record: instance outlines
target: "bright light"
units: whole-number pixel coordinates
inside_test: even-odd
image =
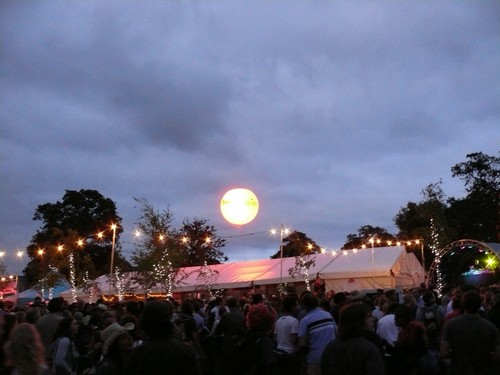
[[[497,265],[498,261],[497,261],[496,257],[488,257],[486,260],[486,264],[488,268],[495,269]]]
[[[38,249],[38,255],[41,256],[44,254],[44,250],[42,249]]]
[[[5,256],[5,252],[4,251],[0,251],[0,258],[3,258]]]
[[[240,189],[232,189],[225,193],[220,203],[220,209],[223,216],[229,223],[236,225],[243,225],[252,221],[257,215],[259,208],[258,198],[251,190],[239,188]]]
[[[20,258],[22,258],[23,254],[23,252],[22,251],[18,251],[17,253],[17,257]]]
[[[80,238],[77,242],[77,245],[81,247],[83,246],[84,241],[81,239]]]
[[[135,233],[135,237],[137,238],[141,236],[141,232],[138,230],[136,230]]]
[[[57,249],[58,249],[59,252],[62,252],[63,250],[63,245],[59,245]]]

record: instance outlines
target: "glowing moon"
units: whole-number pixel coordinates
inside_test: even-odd
[[[237,189],[233,189],[226,192],[221,200],[220,205],[221,212],[223,216],[229,223],[237,225],[243,225],[252,221],[258,213],[259,207],[258,199],[254,193],[247,189],[239,188]]]

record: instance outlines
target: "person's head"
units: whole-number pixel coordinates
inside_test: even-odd
[[[6,343],[5,348],[7,359],[7,363],[17,369],[20,375],[27,374],[34,374],[37,370],[37,366],[44,364],[44,349],[39,332],[33,324],[27,323],[20,323],[11,331],[8,342]]]
[[[28,323],[35,324],[38,319],[42,316],[40,309],[41,308],[35,307],[31,307],[27,309],[25,313],[25,321]]]
[[[151,338],[156,339],[160,339],[169,337],[173,331],[173,323],[171,322],[172,314],[172,310],[169,304],[163,301],[157,300],[153,300],[145,303],[140,321],[144,333]]]
[[[48,311],[51,313],[58,313],[62,311],[65,303],[63,298],[61,297],[56,297],[49,300],[47,307]]]
[[[226,298],[226,304],[228,308],[232,309],[236,309],[238,306],[238,300],[234,297],[231,296]]]
[[[302,295],[300,302],[302,306],[305,310],[310,311],[314,309],[319,306],[319,299],[311,293],[306,293]]]
[[[368,306],[366,304],[357,303],[353,304],[350,304],[344,307],[340,310],[338,332],[339,338],[346,340],[357,337],[361,337],[367,330],[373,330],[373,318]]]
[[[247,320],[248,328],[253,331],[260,332],[268,333],[273,330],[276,317],[272,310],[265,304],[260,303],[250,307],[250,309],[247,315]]]
[[[103,328],[104,328],[118,321],[117,320],[117,315],[115,310],[107,310],[103,312],[101,320]]]
[[[422,301],[423,301],[425,305],[431,305],[435,303],[435,296],[433,292],[429,290],[428,290],[424,292],[422,296]]]
[[[293,296],[286,296],[283,300],[282,305],[282,309],[284,313],[291,313],[293,312],[297,305],[297,299]]]
[[[109,355],[113,353],[124,353],[132,351],[133,347],[132,343],[133,343],[131,335],[129,333],[130,330],[134,329],[134,323],[127,323],[123,326],[115,322],[106,327],[101,333],[101,337],[103,344],[102,349],[103,355]]]
[[[344,304],[349,301],[348,300],[346,294],[342,292],[336,292],[333,297],[333,301],[336,306],[340,306]]]
[[[462,301],[462,306],[466,313],[473,314],[478,312],[481,307],[481,302],[482,302],[480,294],[476,291],[474,290],[470,290],[463,294]]]
[[[185,314],[190,316],[193,315],[194,312],[194,308],[192,303],[188,301],[186,301],[182,303],[181,308],[181,312]]]
[[[259,293],[257,293],[252,296],[252,304],[256,305],[257,304],[262,303],[264,300],[263,295]]]
[[[51,341],[54,341],[61,337],[67,337],[71,339],[75,338],[75,337],[78,332],[79,326],[76,320],[72,317],[64,317],[59,323],[54,334],[53,340]]]
[[[400,305],[396,308],[395,315],[395,322],[398,327],[404,327],[409,324],[412,320],[413,318],[413,314],[412,309],[405,305]]]
[[[133,300],[132,300],[125,302],[125,309],[127,313],[137,316],[139,316],[140,312],[140,306],[138,302]]]

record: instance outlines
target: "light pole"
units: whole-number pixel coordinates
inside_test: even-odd
[[[112,282],[114,270],[113,264],[114,262],[115,243],[116,235],[116,224],[112,224],[111,226],[112,232],[113,230],[112,241],[111,257],[110,264],[110,268],[109,287],[109,297],[111,300]]]
[[[288,229],[290,228],[285,228],[283,224],[280,227],[280,289],[283,288],[283,239],[284,235],[288,235],[290,230]],[[276,234],[276,230],[273,229],[271,232],[272,234]],[[280,292],[282,292],[281,289]]]

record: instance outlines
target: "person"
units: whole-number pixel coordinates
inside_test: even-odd
[[[399,328],[396,324],[395,319],[395,312],[399,305],[398,303],[394,302],[390,302],[384,307],[385,313],[383,317],[378,320],[377,325],[376,332],[383,341],[387,351],[389,352],[394,346],[398,338],[399,332]]]
[[[332,315],[319,307],[319,299],[311,293],[307,292],[302,295],[300,301],[305,311],[305,315],[299,320],[298,339],[298,348],[302,351],[308,350],[306,358],[307,370],[307,375],[319,375],[321,371],[321,356],[326,345],[335,338],[336,325]]]
[[[215,336],[219,338],[220,342],[220,354],[216,359],[216,367],[219,373],[228,374],[237,373],[241,365],[241,355],[240,348],[242,341],[246,335],[245,317],[238,307],[238,300],[234,297],[230,296],[226,298],[226,305],[230,312],[225,312],[225,310],[220,311],[221,317],[218,324],[215,326]]]
[[[153,375],[199,375],[198,365],[196,360],[195,353],[185,344],[173,337],[172,311],[166,302],[158,300],[150,300],[145,303],[140,321],[145,337],[143,344],[134,349],[129,358],[125,364],[123,374],[128,375],[144,374]]]
[[[296,297],[287,296],[283,299],[282,306],[282,311],[283,315],[276,321],[274,331],[274,336],[276,344],[275,356],[275,372],[280,373],[291,375],[297,374],[300,369],[300,358],[297,354],[298,332],[299,321],[292,315],[295,310],[297,303]]]
[[[441,332],[441,328],[443,324],[445,316],[445,309],[440,305],[436,303],[436,299],[434,293],[428,289],[422,296],[423,306],[417,309],[415,320],[422,322],[425,327],[425,332],[430,350],[438,351]]]
[[[33,324],[27,323],[20,323],[12,330],[8,341],[5,346],[5,350],[7,357],[7,364],[12,370],[10,375],[49,375],[49,369],[45,362],[45,350],[39,333]]]
[[[35,325],[41,336],[42,342],[44,346],[45,350],[45,357],[48,364],[50,366],[51,357],[50,353],[50,349],[52,342],[53,337],[56,330],[59,324],[63,318],[61,314],[64,304],[64,299],[60,297],[56,297],[49,300],[47,307],[48,313],[39,318],[36,322]]]
[[[384,375],[385,371],[382,354],[378,347],[371,341],[364,337],[366,332],[372,328],[373,322],[373,318],[367,305],[356,303],[347,306],[340,311],[338,330],[337,337],[325,347],[321,359],[321,375],[331,375],[335,374],[344,375],[356,374],[377,375]]]
[[[76,375],[78,370],[79,353],[75,344],[75,340],[79,327],[77,321],[72,317],[64,317],[60,322],[54,334],[53,340],[50,348],[52,368],[52,373],[55,375]]]
[[[101,338],[103,343],[102,350],[103,358],[97,367],[96,375],[118,375],[122,374],[124,364],[133,349],[133,341],[129,331],[134,329],[134,323],[127,323],[123,326],[115,322],[106,327],[101,333]]]
[[[251,306],[247,315],[247,325],[249,330],[248,334],[247,345],[244,350],[246,353],[246,358],[250,358],[250,365],[246,368],[241,368],[237,373],[252,375],[270,375],[272,370],[273,360],[273,354],[274,344],[271,336],[273,332],[276,315],[273,309],[263,303],[259,303]],[[235,372],[231,372],[230,374],[235,374]]]
[[[498,361],[500,357],[500,335],[499,331],[495,325],[478,314],[481,307],[481,297],[479,293],[473,289],[464,293],[462,297],[462,306],[465,313],[448,321],[445,326],[441,343],[440,353],[441,357],[450,359],[450,374],[498,374]]]
[[[420,363],[427,351],[427,346],[425,340],[425,328],[423,324],[413,318],[413,310],[409,307],[405,305],[399,305],[394,313],[396,326],[400,328],[397,341],[395,343],[391,353],[394,359],[393,364],[394,366],[387,372],[391,374],[406,375],[404,374],[412,375],[416,374]]]

